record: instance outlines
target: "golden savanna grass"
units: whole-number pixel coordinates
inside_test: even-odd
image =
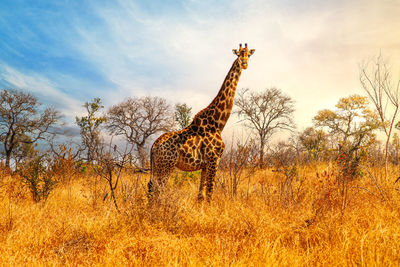
[[[117,199],[121,213],[117,212],[107,196],[107,183],[99,178],[88,175],[76,175],[58,183],[46,201],[35,203],[31,200],[29,189],[19,181],[18,177],[5,174],[1,177],[0,222],[0,262],[4,265],[130,265],[161,266],[181,265],[200,266],[204,265],[219,266],[337,266],[350,265],[373,266],[400,265],[400,186],[393,182],[399,167],[391,167],[389,174],[390,179],[384,180],[384,168],[369,168],[369,174],[348,183],[348,199],[343,203],[341,187],[336,181],[336,171],[333,165],[320,164],[312,166],[298,167],[296,176],[291,180],[282,173],[269,170],[259,170],[243,177],[237,196],[232,196],[228,186],[220,181],[229,181],[227,172],[219,171],[212,204],[196,202],[198,182],[198,173],[187,175],[177,172],[171,177],[168,189],[156,205],[148,205],[145,191],[149,175],[125,173],[117,189]]]

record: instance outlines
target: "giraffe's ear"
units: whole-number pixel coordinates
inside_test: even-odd
[[[253,55],[255,51],[255,49],[251,49],[249,53],[249,56]]]
[[[238,55],[238,53],[236,49],[232,49],[233,54]]]

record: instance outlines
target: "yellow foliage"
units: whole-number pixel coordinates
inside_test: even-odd
[[[400,186],[383,180],[384,169],[370,169],[384,195],[384,201],[373,180],[366,176],[352,181],[349,187],[349,197],[345,210],[341,210],[340,188],[336,181],[336,171],[333,166],[321,165],[299,167],[296,176],[289,183],[284,173],[267,170],[259,170],[240,184],[237,197],[233,198],[218,184],[211,204],[196,202],[197,184],[190,179],[178,186],[171,183],[157,205],[148,206],[144,184],[148,181],[148,174],[124,174],[117,190],[117,200],[122,213],[117,213],[106,194],[106,182],[92,177],[77,177],[69,183],[60,183],[45,202],[34,203],[22,188],[18,194],[6,192],[17,192],[11,176],[2,177],[0,191],[0,262],[4,265],[54,265],[58,266],[73,265],[98,265],[103,266],[134,265],[149,266],[182,265],[201,266],[205,265],[220,266],[337,266],[350,265],[373,266],[400,265]],[[393,166],[390,173],[393,177],[399,170]],[[222,177],[228,173],[219,172],[216,177]]]

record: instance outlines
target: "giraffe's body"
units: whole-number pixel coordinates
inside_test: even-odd
[[[163,188],[168,180],[169,176],[175,167],[185,171],[190,171],[201,170],[201,178],[198,199],[202,201],[204,188],[206,185],[206,189],[207,200],[210,200],[212,193],[214,180],[220,158],[222,155],[225,146],[221,137],[221,133],[231,113],[238,81],[241,74],[242,69],[247,68],[248,58],[255,50],[248,50],[246,44],[246,47],[234,52],[238,57],[234,62],[224,81],[219,92],[209,106],[198,113],[189,126],[179,131],[165,133],[158,138],[154,143],[151,150],[151,160],[152,176],[148,185],[149,189],[149,193],[158,192]]]

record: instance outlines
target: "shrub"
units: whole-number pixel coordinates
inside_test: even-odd
[[[53,172],[48,171],[46,167],[46,159],[42,156],[38,156],[32,160],[21,167],[18,171],[23,183],[24,183],[28,186],[31,193],[32,197],[35,202],[39,202],[42,200],[46,200],[54,188],[56,181],[52,173]]]

